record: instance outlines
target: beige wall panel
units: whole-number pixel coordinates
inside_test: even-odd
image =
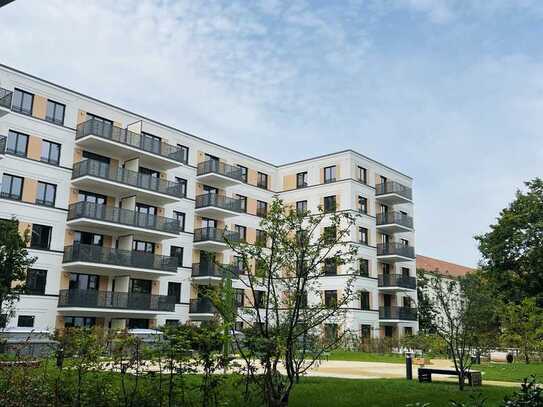
[[[254,244],[256,240],[256,229],[251,228],[247,228],[246,234],[247,236],[247,243]]]
[[[33,105],[32,112],[32,116],[42,119],[45,119],[46,113],[47,100],[45,97],[38,95],[34,95]]]
[[[104,247],[111,248],[113,247],[113,240],[112,236],[104,236],[103,243],[104,243]]]
[[[199,263],[200,259],[200,251],[195,249],[193,249],[192,258],[192,262],[195,263]]]
[[[86,112],[79,110],[77,116],[77,124],[79,124],[86,121],[87,119]]]
[[[290,174],[292,175],[287,175],[283,177],[283,190],[288,190],[295,189],[296,187],[296,175],[294,174]]]
[[[20,234],[24,239],[25,234],[29,233],[29,238],[30,236],[32,225],[31,223],[23,222],[19,222],[18,225],[18,229]]]
[[[102,291],[107,291],[108,289],[109,278],[106,276],[100,276],[99,283],[99,290]]]
[[[156,295],[158,295],[160,291],[160,282],[156,280],[154,280],[153,282],[152,280],[151,290],[151,294]]]
[[[37,191],[37,181],[29,178],[25,178],[23,188],[22,201],[31,203],[35,203]]]
[[[200,151],[198,151],[197,154],[197,162],[199,163],[205,161],[205,156],[204,152]]]
[[[248,169],[248,184],[255,185],[257,184],[257,171],[250,169]]]
[[[83,160],[83,150],[79,148],[75,148],[74,151],[73,159],[74,163],[75,163],[79,162]]]
[[[39,138],[35,136],[30,136],[28,142],[28,148],[27,152],[28,158],[29,158],[36,160],[40,160],[41,158],[41,146],[42,140]]]
[[[70,246],[73,244],[74,238],[75,235],[73,230],[70,229],[66,229],[65,234],[65,238],[64,245],[66,246]]]
[[[64,328],[64,316],[62,315],[57,315],[55,325],[55,329],[58,330],[63,330]]]
[[[114,207],[116,203],[116,201],[115,197],[107,196],[106,199],[106,205],[112,207]]]
[[[247,213],[255,215],[256,213],[257,204],[257,200],[252,198],[247,198]]]
[[[60,285],[59,285],[61,290],[63,289],[67,289],[69,288],[70,274],[71,273],[66,272],[62,272],[60,278]]]
[[[341,179],[341,174],[340,169],[341,167],[339,163],[336,163],[336,178],[337,180]]]

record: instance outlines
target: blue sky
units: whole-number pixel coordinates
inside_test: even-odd
[[[278,164],[350,147],[414,177],[417,253],[475,266],[479,257],[473,236],[486,230],[524,181],[542,175],[543,85],[543,1],[522,0],[449,1],[443,0],[384,0],[221,2],[187,1],[17,1],[0,10],[2,63],[10,65]]]

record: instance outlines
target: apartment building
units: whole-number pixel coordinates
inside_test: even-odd
[[[338,296],[355,269],[354,285],[358,294],[349,309],[345,327],[329,326],[332,331],[347,328],[368,337],[395,336],[417,332],[416,294],[412,186],[412,178],[354,151],[348,150],[281,165],[269,163],[6,66],[0,66],[0,140],[0,219],[17,218],[20,231],[31,231],[30,253],[38,259],[27,275],[27,290],[20,298],[15,317],[8,321],[6,332],[39,334],[74,326],[98,326],[146,332],[164,324],[205,321],[214,316],[214,306],[203,296],[201,287],[217,283],[224,276],[218,264],[228,264],[233,271],[239,307],[260,300],[243,291],[243,271],[225,243],[224,236],[253,243],[263,238],[258,226],[275,194],[294,206],[315,211],[319,205],[341,211],[356,211],[360,215],[351,232],[351,243],[359,247],[357,264],[328,268],[321,285],[325,301]]]

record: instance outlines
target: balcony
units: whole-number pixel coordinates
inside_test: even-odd
[[[195,202],[195,214],[203,217],[215,219],[224,219],[242,214],[241,204],[241,200],[214,193],[207,193],[209,194],[197,195]]]
[[[208,320],[214,317],[217,311],[211,300],[207,298],[199,298],[195,299],[191,299],[189,307],[189,318],[192,320]]]
[[[376,226],[378,230],[386,234],[406,232],[409,232],[413,230],[413,218],[401,212],[394,211],[390,211],[385,213],[378,213],[376,217]]]
[[[99,154],[107,156],[114,156],[123,160],[139,157],[141,166],[164,170],[171,169],[180,166],[187,162],[182,149],[178,147],[142,135],[95,119],[90,119],[78,125],[76,133],[76,144]]]
[[[59,298],[58,307],[64,310],[79,310],[88,311],[90,308],[96,311],[117,312],[125,313],[128,311],[139,313],[149,313],[154,314],[164,312],[175,312],[175,297],[169,296],[140,293],[116,292],[95,290],[67,289],[59,291]]]
[[[3,88],[0,88],[0,118],[7,114],[11,112],[12,98],[13,92]]]
[[[388,205],[400,204],[405,203],[412,203],[412,189],[394,181],[388,181],[383,183],[376,185],[375,190],[375,197],[380,201]]]
[[[223,188],[243,183],[242,169],[216,160],[208,160],[203,162],[198,163],[196,180],[201,183],[219,188]]]
[[[220,282],[228,273],[232,279],[238,279],[241,271],[234,266],[229,264],[201,263],[193,263],[192,270],[192,281],[197,284],[208,285]]]
[[[169,238],[177,237],[181,231],[181,227],[178,221],[175,219],[141,213],[136,211],[115,207],[97,204],[90,202],[78,202],[69,206],[68,218],[67,224],[74,228],[81,230],[97,233],[103,233],[115,235],[130,233],[134,233],[140,240],[147,240],[156,241]]]
[[[73,246],[67,246],[64,250],[63,263],[64,269],[72,271],[73,270],[80,272],[88,271],[96,274],[109,275],[119,275],[119,273],[125,274],[129,271],[131,275],[138,275],[142,277],[156,275],[171,275],[177,273],[177,268],[178,258],[169,256],[157,255],[152,253],[118,249],[106,247],[75,243]]]
[[[0,159],[2,159],[5,155],[7,138],[4,136],[0,136]]]
[[[229,247],[225,240],[236,242],[240,242],[240,236],[237,232],[211,227],[204,227],[206,228],[194,229],[194,243],[193,247],[200,250],[216,252],[225,250]]]
[[[411,261],[415,259],[415,254],[414,247],[405,245],[405,244],[398,242],[391,242],[387,243],[381,243],[377,245],[377,259],[382,262],[392,263],[399,262]]]
[[[94,160],[87,159],[73,164],[72,184],[78,188],[120,198],[135,195],[138,201],[147,203],[158,206],[170,203],[174,203],[185,197],[184,185],[154,177],[134,171],[127,170],[122,168],[113,166]]]
[[[416,290],[416,278],[411,276],[406,276],[399,274],[380,274],[378,277],[378,287],[383,290],[397,291],[410,290]]]
[[[387,307],[379,307],[379,319],[384,322],[390,322],[413,321],[417,321],[417,309],[415,308],[395,306],[391,306]]]

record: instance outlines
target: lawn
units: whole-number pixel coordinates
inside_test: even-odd
[[[367,362],[375,362],[398,363],[405,363],[405,357],[401,355],[395,354],[383,354],[360,352],[338,351],[332,351],[328,360],[354,361]]]
[[[532,363],[528,364],[520,363],[514,363],[510,364],[504,363],[485,363],[480,365],[473,365],[472,369],[484,371],[483,380],[491,380],[508,381],[521,382],[523,378],[527,377],[531,375],[535,375],[539,382],[543,382],[543,363]]]

